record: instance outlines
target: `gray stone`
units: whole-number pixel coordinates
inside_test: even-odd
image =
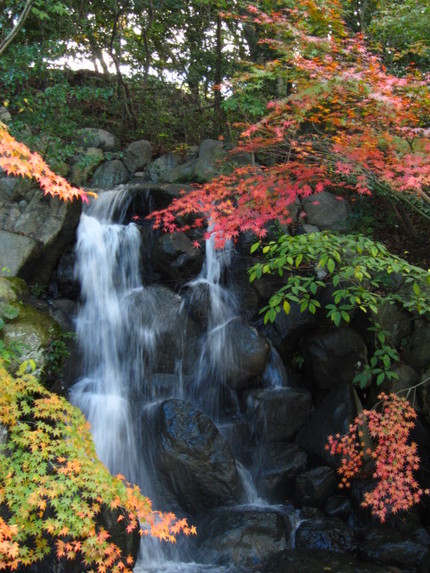
[[[4,123],[8,123],[12,121],[12,117],[10,113],[6,107],[2,106],[0,106],[0,121]]]
[[[89,147],[85,152],[77,157],[73,166],[71,178],[72,184],[76,186],[84,186],[88,184],[92,175],[97,168],[104,160],[104,152],[99,148],[93,147]]]
[[[167,181],[168,174],[171,170],[175,168],[181,163],[179,155],[171,152],[164,154],[156,159],[147,166],[146,170],[149,174],[150,180],[153,182],[163,182]]]
[[[207,139],[202,142],[199,149],[199,156],[194,166],[193,176],[197,182],[206,182],[222,172],[222,168],[221,161],[225,159],[226,155],[226,151],[224,150],[223,143],[217,140]]]
[[[33,238],[1,230],[0,231],[0,258],[1,264],[0,275],[7,276],[10,274],[14,276],[21,275],[29,275],[33,264],[41,250],[41,245]]]
[[[10,199],[17,184],[17,178],[12,176],[7,176],[3,177],[0,177],[0,201],[6,201]]]
[[[291,439],[305,422],[309,413],[312,402],[310,392],[304,389],[288,388],[274,389],[252,390],[246,393],[246,417],[253,424],[254,434],[258,437],[262,437],[268,442],[273,442],[287,440]]]
[[[102,149],[104,151],[116,151],[120,149],[120,143],[117,137],[111,133],[105,130],[96,128],[84,128],[79,130],[76,135],[76,140],[77,144],[87,148],[93,147]]]
[[[320,389],[329,389],[341,384],[351,384],[356,374],[360,372],[367,360],[367,349],[363,340],[353,329],[346,327],[341,327],[319,332],[305,337],[301,343],[301,347],[304,358],[305,369],[309,376]]]
[[[168,171],[165,176],[166,181],[170,183],[183,183],[190,182],[194,180],[194,171],[197,160],[193,159]]]
[[[111,189],[118,185],[125,183],[130,179],[130,174],[123,162],[120,160],[116,159],[102,163],[96,170],[93,177],[92,184],[93,188]]]
[[[143,169],[150,163],[152,155],[152,147],[149,141],[145,140],[139,140],[129,144],[124,153],[123,161],[130,172],[134,173]]]
[[[341,198],[327,192],[321,192],[312,195],[302,200],[303,207],[306,214],[308,224],[316,226],[323,230],[327,229],[342,230],[349,214],[349,208],[347,202]]]
[[[208,515],[198,529],[198,537],[196,541],[200,544],[197,553],[198,560],[204,563],[214,563],[231,566],[232,564],[247,565],[253,568],[260,564],[272,554],[286,548],[289,535],[292,528],[289,517],[286,512],[282,513],[270,508],[265,509],[249,508],[229,508],[219,510]]]
[[[174,494],[183,509],[192,514],[197,514],[212,507],[237,503],[241,501],[243,494],[242,486],[233,455],[229,445],[221,435],[212,421],[188,402],[175,399],[170,399],[155,404],[144,412],[144,427],[149,428],[153,437],[152,454],[148,465],[154,473],[150,481],[156,480],[158,487],[163,487]]]
[[[294,498],[294,502],[296,506],[301,507],[307,506],[321,508],[323,507],[329,497],[333,495],[336,491],[338,482],[335,471],[330,467],[326,466],[322,466],[303,473],[297,477]],[[319,547],[323,549],[324,547]]]
[[[17,274],[28,281],[46,284],[55,268],[62,253],[73,238],[79,220],[81,208],[80,202],[65,202],[55,197],[44,197],[40,190],[35,190],[27,207],[14,222],[9,224],[5,231],[9,231],[9,235],[4,233],[0,248],[5,249],[3,260],[5,266],[13,266],[12,274]],[[18,251],[14,252],[14,243]]]

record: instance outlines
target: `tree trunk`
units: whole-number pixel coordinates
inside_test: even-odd
[[[6,37],[0,44],[0,57],[3,53],[14,39],[22,27],[25,21],[30,13],[35,0],[27,0],[23,10],[17,21],[15,25],[10,32]]]

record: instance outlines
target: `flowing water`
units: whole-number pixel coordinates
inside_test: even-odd
[[[139,270],[140,232],[135,224],[120,224],[127,211],[129,198],[125,191],[105,192],[83,213],[78,231],[76,272],[81,285],[82,304],[77,321],[77,333],[83,361],[82,376],[71,390],[71,401],[81,408],[91,425],[98,455],[112,473],[122,473],[129,481],[139,484],[145,494],[151,497],[151,485],[145,482],[145,457],[140,453],[145,444],[150,442],[150,436],[142,437],[142,429],[137,422],[144,407],[151,407],[151,379],[155,370],[158,338],[161,326],[153,289],[143,285]],[[220,416],[219,408],[226,385],[226,375],[235,358],[226,334],[228,325],[238,315],[238,305],[230,290],[223,285],[223,274],[230,261],[231,248],[217,253],[211,238],[207,243],[205,262],[200,276],[188,286],[194,290],[205,289],[208,309],[206,334],[202,339],[191,393],[199,407],[216,419]],[[238,572],[239,568],[202,565],[197,563],[182,563],[163,556],[159,542],[149,540],[144,547],[145,558],[139,561],[135,569],[138,573],[221,573]],[[238,463],[248,503],[261,507],[265,505],[263,500],[258,496],[249,471]],[[268,376],[275,380],[275,386],[283,385],[283,375],[276,363],[277,356],[273,355]],[[208,385],[215,389],[211,392],[207,391]],[[181,372],[180,358],[177,371]]]

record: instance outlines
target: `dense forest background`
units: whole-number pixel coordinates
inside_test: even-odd
[[[113,0],[68,2],[33,0],[21,1],[3,0],[0,18],[0,83],[1,103],[9,108],[13,118],[12,133],[52,161],[61,162],[73,154],[73,135],[78,127],[101,126],[114,132],[124,143],[143,137],[151,141],[159,153],[180,144],[192,145],[209,136],[236,139],[235,122],[256,121],[263,116],[267,101],[287,94],[288,82],[275,72],[265,69],[265,63],[273,58],[273,50],[259,42],[269,33],[265,27],[227,16],[228,12],[245,14],[246,2],[194,0],[190,2],[142,0],[119,2]],[[351,35],[362,33],[371,49],[379,53],[388,72],[400,76],[409,72],[412,67],[428,73],[430,65],[429,5],[425,0],[405,0],[389,2],[374,0],[344,0],[340,2],[326,2],[342,12]],[[260,2],[262,10],[275,10],[287,7],[312,8],[310,2]],[[323,24],[315,9],[314,21],[307,21],[308,32],[320,35]],[[248,72],[246,82],[238,79],[244,72]]]

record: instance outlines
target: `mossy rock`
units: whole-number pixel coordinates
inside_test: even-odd
[[[51,343],[56,339],[61,337],[61,330],[55,320],[51,318],[49,314],[43,313],[28,305],[23,304],[19,304],[19,314],[16,318],[5,324],[2,331],[3,338],[5,345],[18,345],[22,350],[20,361],[34,360],[37,368],[34,374],[37,376],[48,366],[48,350]]]
[[[26,283],[23,279],[16,277],[0,277],[0,304],[10,304],[17,303],[23,299],[28,293],[28,288]]]

